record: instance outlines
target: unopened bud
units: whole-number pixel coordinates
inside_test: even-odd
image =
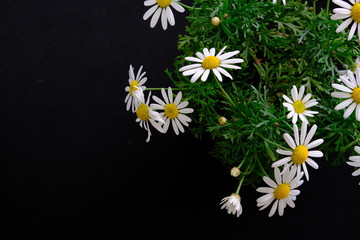
[[[218,119],[218,123],[221,125],[225,125],[227,121],[228,120],[224,117],[222,116]]]
[[[239,168],[237,167],[233,167],[230,172],[231,176],[236,177],[238,177],[239,176],[241,172]]]
[[[212,17],[211,20],[212,25],[214,26],[218,26],[220,23],[220,19],[217,17]]]

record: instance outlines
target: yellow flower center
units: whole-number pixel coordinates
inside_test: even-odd
[[[171,4],[172,0],[158,0],[156,1],[158,5],[162,8],[166,8],[167,7]]]
[[[308,156],[308,149],[307,147],[303,145],[298,145],[294,150],[291,157],[294,164],[300,164],[304,163],[307,160]]]
[[[171,119],[175,119],[178,115],[179,111],[176,105],[172,103],[168,103],[170,104],[166,104],[164,109],[166,117],[170,118]]]
[[[303,113],[306,110],[305,105],[301,100],[297,100],[293,103],[294,111],[299,114]]]
[[[360,104],[360,87],[356,87],[358,88],[353,89],[352,96],[353,100],[358,104]]]
[[[282,183],[284,184],[280,184],[275,188],[274,193],[274,198],[279,199],[283,199],[287,197],[290,193],[290,187],[288,183]]]
[[[140,104],[136,110],[136,114],[139,119],[143,121],[148,121],[150,118],[149,112],[149,108],[146,104],[142,103],[143,104]]]
[[[130,84],[130,90],[129,91],[131,95],[134,91],[138,90],[138,87],[139,85],[137,80],[133,80]]]
[[[351,9],[351,16],[354,21],[358,23],[360,23],[360,3],[355,3]]]
[[[202,63],[202,67],[205,69],[213,69],[217,68],[220,64],[220,60],[217,57],[213,56],[209,56],[205,58],[204,58]]]

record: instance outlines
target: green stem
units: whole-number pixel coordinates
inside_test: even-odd
[[[259,136],[265,141],[272,144],[273,145],[278,147],[282,149],[284,149],[284,147],[279,144],[275,143],[276,142],[271,141],[260,135],[257,136]]]
[[[330,2],[330,0],[327,0],[326,9],[326,13],[329,14]]]
[[[268,176],[268,175],[264,168],[263,167],[262,163],[258,160],[260,159],[257,159],[257,161],[259,165],[261,171],[264,175]]]
[[[236,193],[239,194],[241,186],[242,186],[243,181],[245,178],[245,176],[243,176],[240,180],[237,188]]]
[[[187,5],[181,2],[177,2],[177,3],[187,9],[194,9],[194,7],[190,6]]]
[[[219,87],[223,93],[225,97],[234,108],[236,108],[237,105],[235,103],[230,97],[227,93],[223,88],[219,81],[215,78],[215,80]]]
[[[316,15],[316,7],[317,3],[316,5],[317,0],[313,0],[313,11]]]
[[[243,164],[244,163],[246,158],[247,158],[249,151],[248,149],[246,153],[245,154],[245,155],[243,159],[238,166],[239,170]]]

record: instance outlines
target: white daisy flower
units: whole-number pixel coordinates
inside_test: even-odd
[[[163,127],[164,133],[166,133],[169,127],[170,123],[171,123],[174,131],[177,136],[180,130],[183,134],[184,130],[183,126],[189,126],[188,122],[191,122],[191,119],[184,114],[192,113],[194,109],[190,108],[186,108],[189,102],[185,101],[181,102],[182,97],[182,93],[183,92],[179,91],[174,100],[173,93],[171,87],[169,87],[167,93],[163,87],[161,90],[162,96],[164,100],[162,100],[156,96],[153,96],[153,100],[158,104],[152,104],[153,108],[159,110],[164,110],[159,114],[165,119],[165,123]]]
[[[339,80],[346,85],[345,86],[340,84],[332,84],[332,87],[342,92],[331,92],[331,96],[338,98],[347,99],[335,106],[335,110],[340,110],[348,107],[344,113],[343,117],[347,119],[355,109],[355,116],[357,121],[360,121],[360,68],[356,68],[355,75],[354,77],[354,73],[347,69],[347,77],[340,76]]]
[[[145,72],[141,73],[143,66],[140,67],[135,77],[134,70],[134,69],[131,64],[130,66],[129,71],[129,86],[125,86],[125,91],[128,92],[128,93],[125,99],[126,106],[126,110],[129,111],[130,107],[131,107],[132,112],[135,112],[137,105],[141,102],[144,97],[143,91],[147,88],[143,85],[147,80],[147,79],[148,78],[143,76],[147,73]]]
[[[266,176],[262,177],[264,182],[270,186],[268,187],[259,187],[255,191],[266,194],[257,199],[257,206],[262,208],[258,210],[262,210],[269,206],[273,202],[274,202],[269,213],[269,217],[273,216],[278,208],[278,215],[282,216],[285,208],[288,204],[291,208],[295,208],[295,203],[296,197],[300,194],[300,190],[295,189],[303,183],[303,180],[301,180],[303,173],[297,174],[296,167],[292,166],[286,166],[284,169],[283,174],[281,174],[279,168],[274,168],[275,181],[270,178]]]
[[[221,49],[219,53],[215,56],[215,48],[212,48],[209,50],[206,48],[203,49],[203,53],[199,52],[195,53],[197,57],[185,57],[185,60],[191,61],[196,63],[189,65],[185,66],[179,69],[180,73],[182,71],[184,76],[188,76],[192,75],[191,82],[193,83],[198,80],[201,75],[201,81],[206,81],[208,77],[211,69],[219,81],[222,81],[221,73],[232,80],[232,76],[223,68],[238,69],[242,69],[238,66],[232,65],[234,64],[243,62],[243,59],[240,58],[228,59],[239,53],[239,51],[234,51],[223,54],[224,49],[225,50],[226,46]]]
[[[352,175],[353,176],[359,176],[360,174],[360,155],[358,155],[356,156],[350,156],[349,159],[350,161],[347,162],[348,165],[355,167],[359,168],[353,172]],[[360,154],[360,148],[359,146],[355,146],[354,149],[355,150],[357,154]],[[360,183],[359,184],[360,186]]]
[[[228,214],[232,214],[234,215],[236,214],[238,218],[242,213],[242,208],[240,195],[236,193],[233,193],[229,196],[225,197],[221,200],[220,204],[222,204],[221,209],[225,209],[224,208],[228,211]]]
[[[147,10],[143,16],[143,19],[146,20],[152,15],[152,17],[150,23],[150,28],[154,28],[158,21],[161,14],[161,21],[163,29],[166,30],[169,22],[170,25],[173,26],[175,25],[175,20],[174,15],[171,9],[172,6],[176,11],[183,13],[186,10],[179,4],[180,0],[147,0],[143,2],[145,6],[152,6],[151,8]]]
[[[293,128],[295,140],[287,133],[283,135],[286,142],[292,150],[287,150],[277,149],[276,152],[287,157],[284,158],[277,161],[272,164],[272,167],[278,167],[282,166],[286,164],[294,165],[297,169],[299,174],[302,168],[305,174],[307,180],[309,180],[309,176],[307,168],[305,163],[306,163],[315,169],[318,169],[318,164],[312,159],[309,157],[323,157],[323,152],[316,150],[308,151],[322,144],[324,140],[322,139],[318,139],[310,142],[312,139],[317,129],[317,125],[313,125],[309,132],[307,134],[307,123],[303,122],[301,128],[301,132],[299,136],[299,130],[296,124],[294,124]]]
[[[150,105],[149,104],[151,92],[149,92],[148,98],[146,102],[144,101],[141,102],[138,107],[137,107],[135,112],[137,117],[136,122],[139,122],[141,127],[148,131],[148,136],[145,142],[149,142],[150,140],[151,133],[149,123],[156,129],[160,132],[162,133],[164,132],[161,126],[164,122],[164,121],[160,114],[154,110],[152,106]]]
[[[287,101],[282,105],[285,107],[290,111],[288,115],[287,116],[288,119],[292,118],[292,123],[295,124],[299,118],[304,122],[308,123],[306,116],[310,117],[314,117],[314,114],[318,114],[318,112],[316,111],[312,111],[308,110],[309,108],[318,104],[318,102],[314,99],[310,99],[312,95],[309,93],[303,97],[305,91],[305,87],[303,86],[300,87],[299,92],[297,89],[295,85],[292,88],[291,93],[292,99],[283,94],[283,98]]]
[[[348,37],[348,40],[351,40],[356,30],[358,31],[359,39],[360,41],[360,25],[359,27],[360,19],[360,5],[359,0],[350,0],[350,4],[342,0],[332,0],[333,3],[341,7],[342,8],[334,8],[333,11],[334,14],[331,17],[332,20],[346,19],[340,24],[336,30],[337,33],[342,31],[352,23]]]

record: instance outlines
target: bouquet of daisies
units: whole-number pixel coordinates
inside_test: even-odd
[[[210,153],[230,169],[230,173],[239,183],[237,189],[221,200],[220,205],[230,213],[240,216],[242,212],[240,190],[243,185],[252,185],[260,195],[256,202],[260,210],[270,207],[269,216],[277,212],[281,217],[286,206],[295,207],[295,201],[302,183],[310,180],[310,169],[319,169],[318,159],[333,159],[333,165],[345,163],[357,168],[352,175],[360,175],[359,123],[360,119],[360,61],[359,57],[360,25],[360,0],[335,0],[324,2],[322,7],[316,0],[312,4],[299,0],[195,0],[192,6],[185,5],[178,0],[145,0],[144,4],[148,9],[144,14],[144,20],[150,20],[150,27],[154,27],[159,23],[164,30],[175,24],[174,12],[188,12],[186,34],[179,36],[178,47],[181,53],[174,62],[174,71],[165,70],[170,80],[176,86],[159,89],[160,97],[151,94],[152,89],[144,87],[147,80],[141,66],[137,73],[131,65],[129,71],[129,85],[125,89],[128,93],[125,101],[127,110],[136,114],[136,121],[149,133],[146,141],[150,141],[151,129],[166,133],[171,125],[177,135],[186,127],[198,138],[210,138],[213,143],[213,149]],[[330,9],[331,4],[337,7]]]

